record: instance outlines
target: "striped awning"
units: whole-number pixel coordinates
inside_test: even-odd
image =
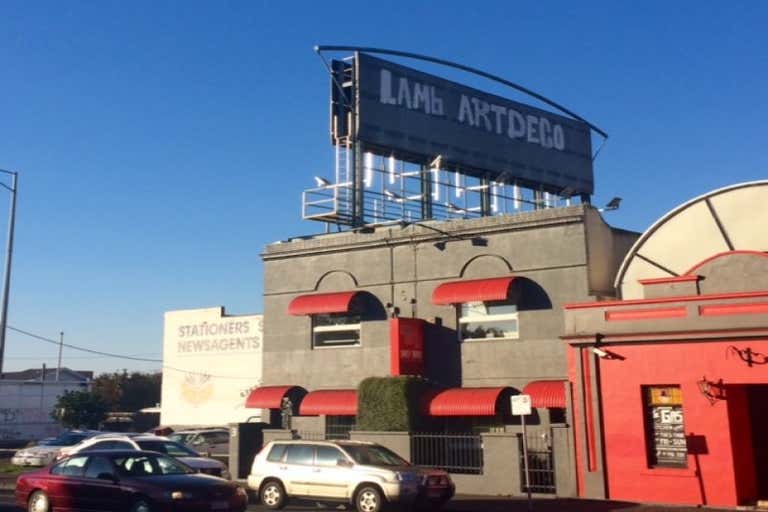
[[[435,288],[432,295],[432,303],[438,305],[446,305],[470,302],[487,301],[498,301],[507,299],[509,294],[509,289],[515,278],[514,276],[508,276],[496,278],[456,281],[444,283]]]
[[[484,387],[480,388],[455,388],[442,391],[436,394],[431,400],[428,407],[429,416],[492,416],[500,412],[501,398],[505,391],[511,389],[506,387]]]
[[[252,390],[246,399],[245,406],[247,408],[278,409],[281,407],[282,399],[287,396],[299,397],[306,394],[306,390],[299,386],[283,385],[285,386],[263,386]]]
[[[353,389],[344,389],[342,390],[319,390],[308,393],[303,399],[299,407],[299,415],[304,416],[326,415],[341,416],[357,416],[358,404],[357,391]]]
[[[318,314],[341,313],[349,312],[353,299],[360,291],[345,291],[347,292],[326,293],[306,295],[301,295],[293,299],[288,306],[288,313],[295,316]]]
[[[531,395],[531,405],[535,408],[566,408],[565,386],[568,381],[560,380],[538,380],[531,382],[523,388],[522,394]]]

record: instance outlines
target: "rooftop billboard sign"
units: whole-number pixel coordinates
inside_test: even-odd
[[[492,180],[506,181],[517,180],[523,184],[538,186],[555,193],[569,188],[571,194],[592,194],[594,189],[590,129],[588,124],[476,89],[401,65],[357,52],[352,71],[356,88],[354,96],[346,94],[346,98],[355,98],[352,106],[356,113],[355,139],[362,142],[366,150],[421,162],[429,162],[442,155],[443,168],[474,176],[487,176]],[[337,61],[334,65],[337,83],[350,82],[338,79],[345,66]],[[334,123],[342,132],[347,130],[346,119],[335,119]]]

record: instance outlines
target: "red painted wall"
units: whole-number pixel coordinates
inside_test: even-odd
[[[733,402],[717,401],[712,405],[701,393],[697,382],[705,376],[709,381],[718,382],[721,378],[726,385],[768,383],[768,364],[750,367],[728,348],[732,346],[768,354],[768,340],[744,342],[723,341],[717,342],[649,344],[641,345],[613,345],[608,348],[623,359],[600,359],[600,365],[608,489],[610,499],[652,502],[735,506],[753,499],[755,486],[750,447],[746,403],[745,395],[737,390],[731,392]],[[680,385],[683,398],[684,428],[687,435],[704,436],[707,452],[696,457],[689,454],[687,469],[649,468],[646,450],[642,387],[649,385]]]
[[[754,471],[754,460],[752,456],[752,436],[746,390],[746,386],[729,386],[726,391],[729,416],[729,422],[731,426],[731,439],[734,457],[734,465],[737,489],[737,494],[743,502],[757,498],[757,486]]]

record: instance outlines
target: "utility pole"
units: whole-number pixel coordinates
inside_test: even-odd
[[[56,376],[55,378],[56,382],[59,382],[60,378],[61,365],[62,359],[64,332],[60,332],[60,337],[58,353],[58,362],[56,372]]]
[[[0,377],[2,377],[5,343],[7,327],[7,321],[8,299],[10,283],[10,278],[13,244],[14,232],[18,173],[0,169],[0,172],[11,175],[11,186],[0,184],[5,188],[11,192],[10,210],[8,228],[4,280],[0,305]]]

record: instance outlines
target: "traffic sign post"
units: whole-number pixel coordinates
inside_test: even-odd
[[[531,405],[531,399],[530,395],[516,395],[511,397],[511,407],[513,415],[520,416],[521,420],[523,447],[523,458],[525,482],[525,487],[527,492],[528,508],[529,512],[533,510],[532,498],[531,494],[529,472],[528,461],[527,438],[525,419],[526,416],[531,414],[532,410]]]

